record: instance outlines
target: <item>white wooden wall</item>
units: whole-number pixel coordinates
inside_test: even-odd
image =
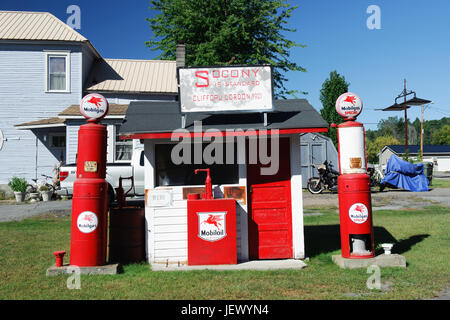
[[[18,130],[14,125],[27,122],[34,121],[56,116],[70,105],[80,103],[82,92],[82,57],[81,46],[62,44],[49,45],[40,43],[35,45],[14,43],[1,43],[0,48],[0,128],[8,140],[0,152],[0,184],[6,184],[12,176],[18,176],[26,178],[30,183],[36,174],[36,152],[38,156],[38,178],[41,178],[41,174],[53,175],[53,168],[59,161],[36,137],[31,130]],[[46,56],[44,50],[56,51],[61,50],[70,51],[70,92],[61,93],[45,92],[45,86],[46,82],[45,73]]]

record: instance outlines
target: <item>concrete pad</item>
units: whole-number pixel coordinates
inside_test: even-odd
[[[406,261],[405,257],[397,254],[393,254],[385,255],[387,254],[382,254],[373,258],[361,259],[352,259],[344,258],[340,255],[332,255],[332,261],[342,268],[346,268],[350,269],[355,268],[365,268],[371,265],[376,265],[380,267],[401,267],[406,268]]]
[[[191,266],[184,264],[171,263],[167,264],[163,263],[151,263],[151,271],[179,271],[202,270],[216,270],[220,271],[233,270],[268,270],[291,269],[301,269],[307,266],[302,260],[287,259],[285,260],[257,260],[245,262],[241,262],[236,264],[228,265],[207,265]]]
[[[120,272],[120,264],[111,264],[109,265],[99,266],[85,267],[81,267],[68,265],[64,265],[61,267],[57,267],[54,265],[47,269],[46,276],[55,276],[61,274],[68,274],[70,275],[77,272],[78,268],[80,270],[80,274],[85,275],[114,275]]]
[[[380,267],[402,267],[406,268],[407,267],[406,262],[406,260],[404,256],[397,254],[391,254],[385,255],[387,254],[382,254],[380,255],[375,257],[376,261],[376,264]]]

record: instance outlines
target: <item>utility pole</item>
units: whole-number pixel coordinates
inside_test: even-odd
[[[408,136],[407,111],[407,107],[406,103],[403,107],[404,109],[405,127],[405,155],[407,161],[409,156],[408,140]],[[406,99],[407,92],[406,87],[406,79],[404,79],[404,92],[403,90],[404,98],[404,99],[405,104],[407,100]]]
[[[424,128],[423,124],[424,120],[423,118],[424,114],[424,104],[422,104],[421,107],[421,161],[423,161],[423,151],[424,133]],[[428,105],[426,102],[428,108],[431,104],[434,104],[434,102],[430,101]]]
[[[416,93],[413,91],[407,91],[406,86],[406,79],[404,79],[404,88],[402,92],[395,98],[395,102],[392,106],[382,109],[377,110],[390,111],[399,111],[404,110],[404,118],[405,124],[404,122],[405,138],[405,151],[404,160],[408,160],[409,156],[408,137],[408,126],[407,109],[410,106],[417,106],[422,105],[422,121],[421,128],[422,126],[421,139],[421,150],[422,148],[421,154],[423,158],[423,105],[428,103],[432,103],[432,101],[416,97]],[[405,101],[399,104],[398,105],[397,100],[399,99],[403,97]],[[409,100],[406,99],[406,96],[410,95],[412,94],[415,96]]]
[[[423,124],[423,116],[424,108],[422,103],[421,108],[421,159],[419,160],[423,161],[423,140],[424,136],[423,138],[424,133]]]

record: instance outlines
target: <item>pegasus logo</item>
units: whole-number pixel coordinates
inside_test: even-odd
[[[349,102],[353,105],[355,105],[356,97],[354,96],[347,96],[345,100],[343,101],[345,102]]]
[[[220,215],[216,215],[210,214],[206,220],[201,223],[206,224],[204,223],[208,224],[213,225],[218,229],[223,225],[219,222],[223,220]]]
[[[93,220],[93,216],[90,214],[85,214],[82,220],[90,222],[94,221]]]
[[[361,224],[367,221],[369,217],[369,213],[367,208],[364,204],[360,203],[354,203],[349,209],[349,217],[354,223]]]
[[[94,96],[89,100],[88,101],[88,102],[94,104],[98,109],[100,106],[100,102],[101,104],[102,100],[101,98],[98,98]]]

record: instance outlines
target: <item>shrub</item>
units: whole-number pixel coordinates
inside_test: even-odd
[[[48,186],[44,185],[43,185],[39,187],[39,191],[49,191],[50,189]]]
[[[8,183],[8,185],[13,191],[18,192],[26,192],[27,184],[28,186],[27,180],[23,178],[13,177]]]

